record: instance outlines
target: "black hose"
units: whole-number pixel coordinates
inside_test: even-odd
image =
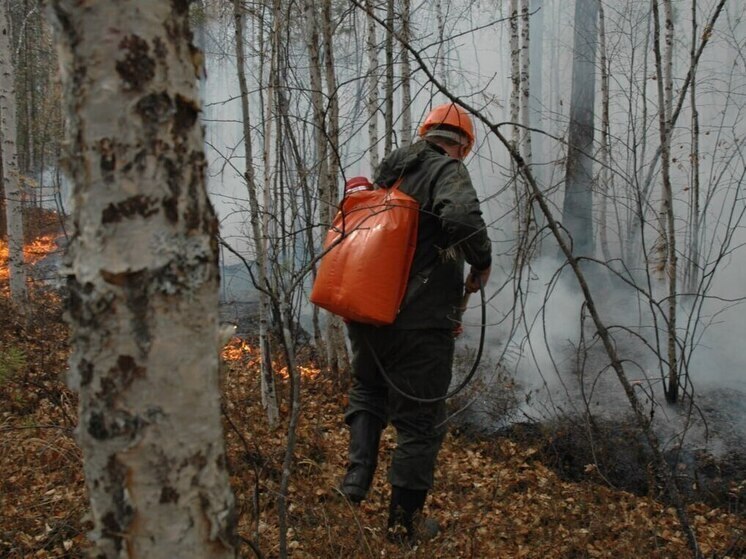
[[[423,398],[407,393],[394,384],[392,380],[388,375],[366,336],[365,341],[382,376],[392,389],[400,395],[410,400],[421,403],[434,403],[446,400],[454,396],[463,390],[471,381],[475,374],[480,362],[484,346],[484,342],[486,329],[486,303],[483,283],[480,280],[481,312],[481,325],[479,345],[475,361],[470,371],[461,383],[451,391],[440,397],[430,398]]]

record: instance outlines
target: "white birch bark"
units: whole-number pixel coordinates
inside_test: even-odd
[[[520,148],[522,157],[529,167],[532,161],[532,151],[531,134],[529,130],[531,123],[530,117],[531,113],[530,100],[531,91],[530,76],[530,33],[529,0],[521,0],[521,29],[520,33],[521,37],[520,58],[520,110],[522,127],[520,137]]]
[[[245,73],[244,16],[240,0],[233,0],[237,64],[237,72],[241,97],[242,120],[243,124],[245,164],[244,173],[249,200],[251,226],[257,266],[257,281],[260,287],[259,296],[259,345],[261,352],[261,379],[260,383],[261,397],[270,428],[274,428],[279,420],[279,416],[274,373],[272,367],[271,345],[269,340],[270,310],[269,296],[266,292],[267,284],[267,255],[258,200],[256,175],[253,163],[253,155],[249,106],[249,96]]]
[[[394,122],[394,37],[394,12],[395,0],[386,0],[386,21],[385,50],[385,91],[384,96],[385,112],[384,123],[385,121],[384,142],[384,156],[386,156],[393,150]]]
[[[446,47],[445,26],[445,19],[443,9],[443,4],[442,0],[436,0],[435,6],[437,27],[438,31],[438,46],[433,63],[433,73],[440,76],[440,80],[444,87],[448,89],[448,70],[444,53]]]
[[[531,114],[530,53],[530,31],[529,0],[520,0],[520,53],[519,62],[520,66],[519,83],[520,120],[522,125],[519,134],[519,150],[527,167],[531,168],[532,158]],[[521,192],[519,214],[521,221],[519,225],[519,246],[524,247],[529,251],[521,250],[524,258],[529,259],[531,250],[527,243],[533,238],[536,228],[531,203],[531,197],[526,181],[518,174],[517,179],[517,187]]]
[[[686,286],[687,284],[689,292],[696,292],[700,274],[700,250],[699,246],[700,240],[701,217],[700,204],[700,178],[699,117],[696,91],[696,50],[698,29],[697,18],[697,0],[692,0],[691,16],[692,20],[692,33],[690,57],[690,66],[692,70],[692,78],[690,84],[691,125],[691,153],[690,157],[691,171],[690,207],[689,261]]]
[[[610,262],[611,258],[608,241],[608,208],[611,176],[609,172],[610,159],[609,146],[610,129],[609,100],[609,72],[607,54],[605,26],[605,15],[603,1],[598,0],[599,18],[599,45],[601,88],[601,110],[600,167],[597,202],[600,207],[599,228],[599,240],[602,253],[605,260]]]
[[[663,0],[664,13],[665,17],[665,37],[664,64],[665,115],[668,126],[670,130],[673,108],[673,63],[674,41],[674,25],[672,4],[671,0]]]
[[[520,58],[521,54],[519,30],[519,9],[518,0],[510,0],[509,8],[510,26],[510,33],[509,42],[511,61],[511,89],[510,102],[511,142],[514,149],[520,153],[520,130],[518,126],[520,115]],[[523,187],[523,183],[517,173],[515,163],[511,161],[512,174],[515,178],[514,184],[515,212],[515,229],[517,242],[520,247],[524,236],[525,217],[525,191]]]
[[[337,184],[340,173],[340,165],[339,152],[340,145],[339,122],[339,101],[334,63],[334,56],[332,26],[332,0],[324,0],[322,6],[322,30],[324,50],[325,74],[327,84],[327,95],[329,100],[328,139],[330,145],[329,150],[329,161],[327,169],[327,203],[321,205],[329,213],[322,218],[322,223],[330,226],[339,202],[339,197]],[[330,313],[327,320],[328,329],[329,365],[335,378],[341,379],[342,372],[349,370],[349,359],[346,345],[344,324],[339,316]]]
[[[402,108],[401,145],[405,146],[410,144],[412,139],[411,82],[411,71],[409,53],[407,46],[410,42],[410,0],[402,0],[401,29],[401,38],[403,43],[400,52],[401,62]]]
[[[67,261],[72,348],[70,384],[79,394],[78,441],[82,452],[93,523],[93,556],[111,558],[236,558],[234,503],[227,475],[218,389],[218,279],[217,220],[207,197],[198,83],[203,57],[191,43],[187,3],[156,0],[81,3],[76,0],[54,0],[49,4],[57,30],[68,119],[69,140],[68,170],[73,180],[74,226]]]
[[[366,47],[368,64],[367,85],[367,108],[368,122],[369,156],[372,175],[379,163],[378,146],[378,87],[379,75],[378,46],[376,36],[376,28],[377,24],[373,16],[373,11],[375,7],[373,0],[366,0],[366,14],[367,28]]]
[[[530,93],[529,103],[530,109],[530,122],[532,127],[541,129],[543,125],[543,92],[544,68],[543,64],[544,26],[544,11],[548,8],[544,7],[544,0],[530,0],[530,45],[529,49],[530,57],[529,73]],[[532,157],[542,163],[545,161],[544,144],[543,134],[531,132],[531,145]],[[533,167],[533,173],[541,183],[546,184],[546,177],[545,166]]]
[[[12,302],[21,312],[25,312],[27,299],[26,274],[23,250],[23,209],[16,141],[16,117],[15,74],[12,57],[10,22],[6,1],[0,0],[0,154],[2,158],[2,180],[5,202],[9,256],[8,264],[10,277],[10,292]]]
[[[511,132],[511,137],[514,147],[519,151],[520,141],[519,127],[516,125],[519,121],[520,115],[520,58],[519,11],[518,0],[510,0],[509,8],[510,14],[510,43],[511,65],[511,81],[512,85],[510,101],[510,119],[513,124]]]
[[[336,204],[336,185],[330,184],[330,177],[336,176],[336,171],[330,172],[330,161],[334,161],[334,157],[329,156],[328,136],[333,134],[333,125],[327,123],[325,116],[321,51],[324,47],[320,34],[317,14],[314,0],[305,0],[304,10],[308,31],[306,38],[310,61],[309,68],[311,87],[311,99],[313,108],[314,124],[314,140],[318,165],[318,180],[317,197],[319,201],[319,221],[324,226],[330,226]],[[324,354],[326,359],[326,366],[335,373],[338,368],[337,358],[341,326],[331,313],[326,312],[327,336],[325,340]],[[330,119],[333,113],[330,109],[329,113]]]
[[[660,20],[658,0],[652,0],[652,9],[654,25],[654,51],[656,62],[658,97],[659,134],[661,150],[662,202],[661,200],[660,220],[665,228],[661,229],[658,249],[663,259],[659,269],[664,272],[668,287],[667,308],[667,354],[668,380],[665,393],[668,402],[677,402],[679,389],[678,362],[676,343],[677,305],[677,262],[674,215],[673,211],[672,188],[670,173],[670,152],[671,120],[667,106],[664,75],[666,62],[662,60],[660,49]]]

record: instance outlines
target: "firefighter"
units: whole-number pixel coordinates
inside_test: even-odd
[[[405,297],[393,325],[379,327],[353,322],[347,326],[352,350],[353,377],[345,419],[350,429],[349,466],[339,489],[354,503],[365,499],[375,472],[382,428],[390,421],[397,431],[397,443],[388,477],[392,486],[388,525],[390,534],[411,543],[437,534],[437,522],[423,519],[420,513],[432,484],[436,458],[445,435],[445,402],[420,402],[404,396],[387,382],[381,372],[382,367],[392,383],[411,396],[424,399],[442,397],[450,385],[454,348],[454,332],[457,328],[463,294],[476,292],[488,281],[491,267],[491,245],[481,213],[477,196],[463,161],[476,141],[470,115],[461,107],[450,103],[435,107],[427,116],[419,129],[420,141],[392,152],[377,168],[374,183],[388,188],[402,176],[401,190],[418,201],[420,209],[417,243]],[[464,261],[471,267],[464,280]]]

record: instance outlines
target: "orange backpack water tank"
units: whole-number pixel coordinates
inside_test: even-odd
[[[416,245],[419,208],[417,201],[399,190],[400,180],[391,187],[358,191],[344,198],[324,243],[324,249],[329,251],[322,257],[309,300],[318,306],[349,320],[377,325],[386,325],[394,322],[407,287],[407,282]]]

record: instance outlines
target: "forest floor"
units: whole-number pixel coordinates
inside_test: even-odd
[[[435,539],[408,550],[387,541],[385,527],[389,489],[384,477],[396,440],[390,427],[383,434],[379,472],[368,500],[357,508],[341,498],[336,488],[344,469],[348,436],[342,418],[345,405],[344,386],[318,369],[310,358],[301,360],[302,408],[288,497],[288,545],[290,557],[308,559],[402,557],[439,558],[678,558],[692,557],[673,508],[656,499],[653,488],[645,496],[609,488],[590,462],[584,467],[588,475],[580,481],[563,480],[541,460],[543,453],[535,438],[479,437],[455,430],[447,437],[439,458],[435,484],[425,512],[439,522],[442,531]],[[32,310],[29,321],[22,321],[9,305],[6,280],[0,302],[0,558],[84,557],[87,548],[86,532],[90,530],[81,453],[75,442],[76,398],[65,386],[69,343],[59,293],[44,287],[32,288]],[[282,361],[275,362],[281,405],[282,424],[276,430],[268,427],[259,398],[258,355],[252,340],[234,338],[224,351],[223,414],[232,486],[236,497],[239,535],[255,544],[265,559],[279,556],[277,497],[287,438],[289,380]],[[692,502],[687,509],[704,557],[715,559],[746,557],[746,515],[733,507]],[[243,546],[242,557],[257,556],[247,544]],[[49,240],[38,242],[50,249]]]

